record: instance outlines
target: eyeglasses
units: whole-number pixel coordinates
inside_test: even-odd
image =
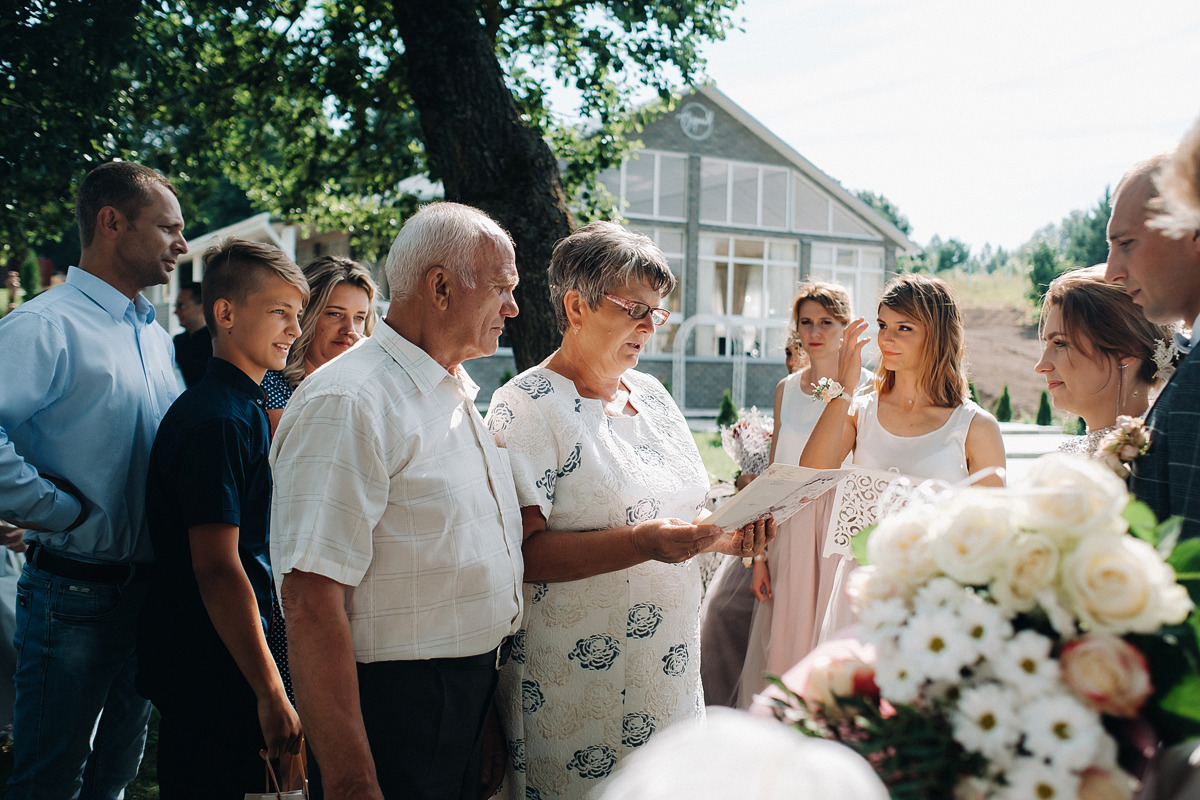
[[[668,310],[661,308],[654,308],[645,303],[625,299],[606,293],[604,297],[615,304],[624,308],[630,317],[635,320],[642,320],[649,314],[654,326],[661,326],[666,322],[670,315]]]

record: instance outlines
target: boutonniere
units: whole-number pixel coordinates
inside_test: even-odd
[[[1102,438],[1097,447],[1095,456],[1122,478],[1128,478],[1131,472],[1131,462],[1147,452],[1150,444],[1150,437],[1141,417],[1118,416],[1114,429]]]

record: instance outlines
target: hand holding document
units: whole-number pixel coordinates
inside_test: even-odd
[[[771,515],[778,525],[827,492],[838,491],[828,523],[823,554],[827,556],[837,552],[850,557],[850,539],[856,532],[877,521],[879,500],[891,484],[906,477],[899,473],[848,466],[836,469],[821,470],[777,463],[769,467],[745,488],[723,504],[703,522],[719,526],[727,532],[732,532],[755,520]]]

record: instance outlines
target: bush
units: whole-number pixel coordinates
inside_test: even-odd
[[[977,404],[980,404],[980,399],[977,390],[976,386],[973,380],[969,380],[969,387],[970,399]]]
[[[1013,414],[1008,385],[1005,384],[1002,392],[997,402],[994,413],[996,418],[999,422],[1008,422],[1012,421]]]
[[[723,393],[716,422],[719,428],[729,427],[735,424],[738,419],[738,414],[732,400],[731,390],[726,389]]]
[[[1039,405],[1035,423],[1042,426],[1047,426],[1052,424],[1052,410],[1049,395],[1047,390],[1043,389],[1040,396]]]
[[[1072,435],[1085,435],[1087,432],[1086,421],[1081,417],[1075,417],[1070,419],[1064,426],[1064,433]]]

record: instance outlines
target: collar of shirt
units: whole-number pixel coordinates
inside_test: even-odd
[[[131,303],[130,299],[106,281],[76,266],[68,268],[66,283],[74,287],[107,312],[118,323],[122,321],[132,305],[133,311],[140,324],[145,325],[155,320],[155,311],[153,306],[140,292]]]
[[[257,383],[240,369],[231,363],[215,356],[208,361],[206,376],[223,382],[246,395],[257,404],[262,405],[265,398],[265,393],[261,385]]]
[[[1175,343],[1180,352],[1185,355],[1189,354],[1192,348],[1197,328],[1200,324],[1200,315],[1192,322],[1191,331],[1191,338],[1185,336],[1181,333],[1176,333],[1174,336]]]
[[[448,379],[454,381],[473,404],[480,389],[459,364],[455,373],[450,373],[425,351],[399,334],[386,323],[382,323],[373,330],[371,339],[376,340],[393,359],[410,374],[415,386],[423,395],[427,395],[443,381]]]

